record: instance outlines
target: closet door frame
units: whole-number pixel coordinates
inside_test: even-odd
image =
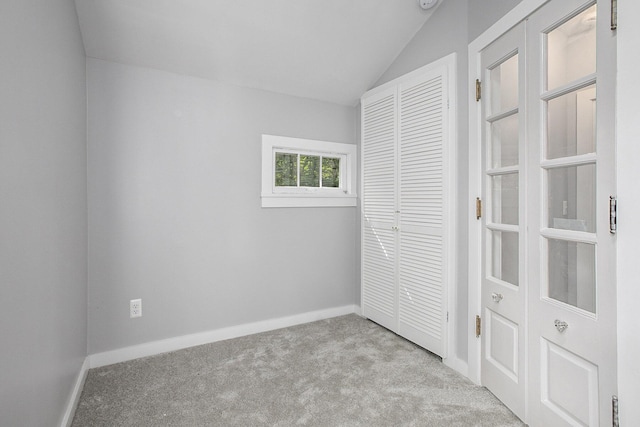
[[[442,267],[446,281],[443,290],[447,319],[445,326],[445,356],[442,360],[445,364],[463,374],[467,376],[467,364],[458,357],[457,348],[458,337],[463,337],[466,332],[466,325],[458,323],[458,314],[465,314],[464,307],[458,307],[457,300],[457,275],[456,271],[457,261],[457,238],[456,227],[458,218],[457,199],[457,146],[458,142],[457,133],[457,55],[453,53],[409,73],[370,90],[362,96],[362,100],[373,97],[432,72],[440,67],[446,70],[445,87],[448,97],[448,108],[445,132],[444,174],[445,188],[443,192],[443,237],[445,254]],[[361,286],[364,273],[363,268],[363,248],[364,240],[363,227],[365,223],[364,212],[364,204],[361,199],[360,204],[361,235],[360,239],[361,251]],[[361,134],[360,161],[364,163],[364,148],[362,142],[365,116],[361,113]],[[360,188],[359,194],[363,195],[364,169],[360,167]],[[361,309],[364,308],[363,293],[361,291]]]

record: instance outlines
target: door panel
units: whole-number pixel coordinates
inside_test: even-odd
[[[597,426],[599,422],[597,415],[598,399],[598,367],[586,360],[542,338],[541,345],[541,376],[542,380],[541,399],[543,406],[542,419],[553,420],[554,424],[560,419],[570,425]],[[565,379],[562,381],[554,380],[561,377]]]
[[[514,382],[518,382],[519,370],[519,325],[487,308],[485,314],[486,324],[485,333],[488,337],[486,341],[490,344],[486,351],[486,359],[500,370]]]
[[[483,276],[482,295],[483,317],[481,382],[521,418],[525,418],[525,316],[526,288],[523,264],[524,246],[520,225],[525,219],[523,210],[524,200],[522,167],[524,148],[524,79],[520,77],[524,70],[524,24],[520,24],[481,52],[484,87],[482,110],[483,124],[483,197],[486,211],[483,216]]]

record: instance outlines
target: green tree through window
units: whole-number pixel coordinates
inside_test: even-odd
[[[281,153],[276,153],[276,161],[275,184],[277,186],[297,186],[297,168],[298,156],[297,154]]]
[[[276,152],[275,159],[275,183],[276,187],[296,187],[325,188],[340,188],[340,158],[327,157],[292,153]]]
[[[319,177],[320,161],[320,157],[316,156],[300,155],[300,187],[320,187]]]
[[[323,157],[322,162],[322,187],[340,188],[340,158],[335,158]]]

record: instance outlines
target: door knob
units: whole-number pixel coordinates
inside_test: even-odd
[[[566,322],[556,319],[554,323],[555,326],[558,331],[558,332],[562,333],[563,332],[567,329],[569,325]]]
[[[492,300],[497,303],[498,303],[503,299],[503,295],[499,293],[494,293],[496,292],[492,293]]]

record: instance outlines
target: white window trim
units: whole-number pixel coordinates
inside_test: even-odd
[[[345,207],[357,205],[356,183],[357,171],[357,145],[349,144],[262,134],[262,191],[261,195],[262,207]],[[287,151],[295,153],[305,152],[314,155],[341,157],[341,188],[307,188],[275,187],[275,151]]]

